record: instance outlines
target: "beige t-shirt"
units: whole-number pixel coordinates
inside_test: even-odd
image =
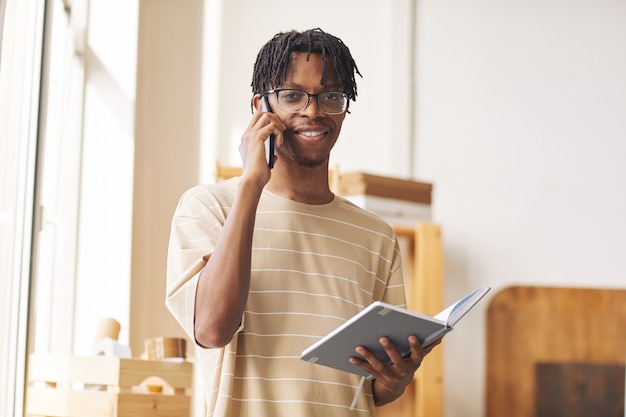
[[[252,274],[249,296],[239,331],[228,345],[219,349],[196,348],[196,363],[201,375],[209,416],[293,417],[298,416],[375,416],[370,380],[366,382],[353,410],[350,406],[359,384],[360,376],[303,361],[299,357],[303,350],[343,323],[373,301],[380,300],[402,306],[406,306],[399,247],[393,228],[377,216],[338,196],[330,203],[323,205],[307,205],[289,200],[265,190],[258,205],[253,239]],[[239,177],[219,184],[201,185],[188,190],[182,197],[173,219],[168,257],[166,305],[193,341],[194,303],[198,275],[214,248],[235,196]]]

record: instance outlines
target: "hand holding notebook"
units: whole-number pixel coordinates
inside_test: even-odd
[[[405,358],[411,353],[407,338],[411,335],[416,335],[424,348],[439,339],[452,330],[458,321],[491,289],[487,286],[483,286],[472,292],[433,317],[381,302],[374,302],[329,334],[302,352],[301,359],[309,362],[327,366],[371,378],[371,376],[357,366],[350,363],[349,357],[360,357],[354,350],[356,346],[362,346],[368,349],[383,361],[390,362],[389,358],[382,346],[378,343],[378,339],[383,336],[387,336]]]

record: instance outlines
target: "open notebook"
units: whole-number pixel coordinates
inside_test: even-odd
[[[458,321],[491,289],[487,286],[483,286],[472,292],[433,317],[381,302],[374,302],[323,338],[302,352],[301,359],[310,362],[357,374],[365,377],[372,378],[365,371],[349,362],[349,357],[360,357],[354,350],[356,346],[363,346],[371,351],[378,357],[385,361],[391,361],[378,341],[380,337],[387,336],[404,356],[410,355],[410,349],[407,338],[411,335],[416,335],[424,348],[452,330]]]

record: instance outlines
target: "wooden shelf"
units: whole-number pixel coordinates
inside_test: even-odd
[[[339,174],[338,185],[338,194],[343,196],[354,195],[368,195],[431,205],[433,184],[407,179],[381,176],[358,172]]]
[[[403,255],[405,280],[408,308],[414,311],[434,315],[443,309],[443,285],[444,281],[443,250],[441,229],[439,225],[431,223],[420,223],[413,227],[395,227],[396,233],[406,246],[406,255]],[[443,351],[442,346],[438,346],[428,355],[415,375],[414,380],[402,397],[391,403],[377,409],[377,417],[442,417],[444,408]]]
[[[27,396],[26,416],[93,417],[174,417],[189,416],[191,407],[192,364],[188,362],[170,362],[100,356],[88,357],[81,357],[66,355],[41,355],[33,354],[29,361],[29,378]]]

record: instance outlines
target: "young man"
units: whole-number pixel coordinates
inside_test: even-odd
[[[406,305],[398,244],[393,228],[373,214],[330,192],[328,179],[329,155],[338,137],[351,100],[356,98],[355,74],[360,74],[348,48],[337,38],[318,29],[300,32],[279,33],[261,49],[255,62],[252,85],[253,116],[241,140],[242,176],[218,184],[197,186],[184,193],[173,219],[168,261],[167,306],[196,344],[196,364],[201,371],[209,416],[291,417],[296,416],[375,416],[375,408],[401,396],[427,352],[414,337],[410,337],[411,355],[404,359],[386,337],[379,340],[394,363],[386,365],[360,346],[354,349],[367,360],[350,359],[375,377],[364,384],[359,376],[299,360],[302,351],[377,299],[402,306]],[[269,169],[264,145],[270,135],[275,135],[275,168]],[[264,96],[272,112],[261,111]]]

